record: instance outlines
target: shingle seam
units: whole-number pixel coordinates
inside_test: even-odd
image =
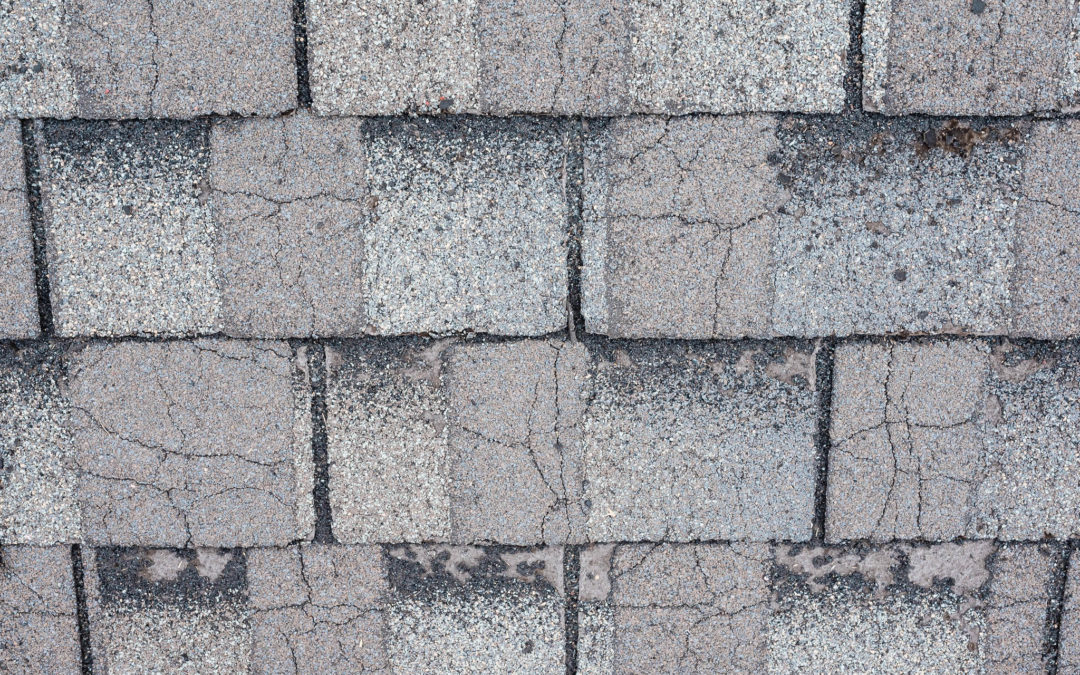
[[[41,123],[33,120],[22,120],[21,125],[26,192],[32,235],[33,260],[40,330],[42,336],[48,338],[54,336],[54,324],[50,294],[50,283],[47,264],[48,259],[46,223],[43,207],[40,177],[40,162],[37,147]]]
[[[816,386],[818,393],[818,403],[819,407],[815,443],[817,453],[812,534],[813,541],[819,543],[825,541],[829,463],[829,456],[831,447],[832,396],[835,351],[836,339],[825,339],[820,345],[815,364]]]
[[[312,416],[311,423],[312,437],[311,442],[314,470],[314,482],[313,497],[315,516],[314,542],[327,544],[336,542],[333,532],[331,503],[329,492],[329,473],[326,396],[327,388],[326,378],[327,373],[325,348],[319,344],[314,344],[309,351],[309,371],[310,375]]]
[[[295,63],[296,71],[298,104],[299,108],[306,110],[312,108],[312,96],[310,82],[308,55],[308,22],[305,0],[293,0],[292,9],[292,16],[294,27]]]
[[[78,632],[80,656],[80,672],[84,675],[91,675],[94,671],[94,662],[91,643],[88,608],[85,581],[85,573],[80,544],[71,545],[72,575],[76,605],[76,616]]]
[[[1057,675],[1059,668],[1061,625],[1066,599],[1067,578],[1069,574],[1071,556],[1075,548],[1075,540],[1070,540],[1063,545],[1058,553],[1059,557],[1053,569],[1053,575],[1048,584],[1049,595],[1047,603],[1046,622],[1044,633],[1043,657],[1048,675]]]

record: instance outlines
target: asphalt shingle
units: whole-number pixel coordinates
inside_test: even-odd
[[[208,114],[272,115],[296,107],[297,84],[289,0],[66,0],[17,0],[0,7],[0,51],[3,55],[4,74],[0,81],[0,113],[6,116],[117,119],[164,117],[187,119]]]
[[[80,649],[76,618],[76,602],[70,550],[66,547],[3,546],[0,570],[0,670],[8,672],[74,673],[80,670]]]
[[[948,540],[959,536],[1013,540],[1039,539],[1047,535],[1068,539],[1080,531],[1076,510],[1078,495],[1074,478],[1077,461],[1079,363],[1075,346],[953,340],[942,342],[873,342],[844,345],[837,349],[828,484],[827,536],[837,539],[864,538],[874,539],[917,538]]]
[[[533,113],[613,115],[639,112],[673,114],[697,111],[721,113],[764,111],[838,112],[843,103],[844,58],[848,45],[847,4],[838,0],[764,3],[711,0],[686,6],[672,1],[650,3],[637,0],[574,1],[548,7],[522,0],[480,0],[423,2],[310,0],[308,6],[312,92],[315,111],[321,114],[387,115],[406,112]]]

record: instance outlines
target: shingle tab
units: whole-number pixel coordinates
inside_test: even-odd
[[[1080,100],[1080,47],[1076,33],[1080,15],[1074,2],[1057,2],[985,0],[940,3],[929,0],[871,0],[866,3],[864,26],[864,107],[888,114],[926,113],[944,115],[1013,115],[1039,111],[1074,110]]]
[[[581,427],[588,511],[586,527],[588,541],[674,541],[726,539],[757,541],[778,539],[807,540],[811,532],[816,454],[814,442],[818,409],[815,347],[803,343],[714,343],[590,342]]]
[[[45,124],[41,143],[42,195],[48,238],[48,261],[52,307],[59,336],[154,334],[179,335],[218,332],[220,324],[220,299],[214,275],[215,231],[208,202],[207,173],[209,158],[205,124],[165,121],[120,123],[54,122]]]
[[[20,349],[0,346],[0,544],[32,544],[41,545],[79,541],[81,534],[81,519],[76,494],[75,452],[68,426],[69,406],[61,392],[63,368],[60,349],[39,346]]]
[[[610,115],[637,112],[657,113],[774,111],[835,112],[843,105],[844,56],[848,45],[847,4],[840,1],[754,3],[714,0],[684,6],[669,0],[653,4],[639,0],[575,0],[551,8],[522,0],[483,0],[423,2],[314,0],[308,3],[312,89],[315,110],[321,114],[385,115],[406,112],[536,113]]]
[[[20,126],[14,119],[0,123],[0,338],[30,338],[39,335],[39,321],[36,296],[32,238],[27,199]]]
[[[839,347],[836,358],[826,534],[835,539],[994,537],[1008,540],[1074,536],[1080,529],[1076,513],[1077,494],[1073,477],[1077,471],[1078,403],[1080,364],[1073,345],[1012,345],[1007,342],[949,341],[945,342],[860,343]]]
[[[111,119],[158,117],[189,118],[209,114],[275,114],[295,107],[297,90],[289,0],[166,0],[155,2],[140,0],[49,0],[45,2],[18,0],[0,8],[0,50],[4,55],[5,75],[0,84],[0,114],[60,118],[77,117]]]
[[[3,562],[0,569],[0,671],[9,672],[75,673],[80,671],[79,635],[76,620],[76,602],[70,550],[66,547],[5,546],[2,552]]]
[[[248,343],[202,340],[189,342],[94,344],[75,349],[66,359],[73,434],[77,456],[85,542],[96,545],[179,546],[236,546],[279,545],[312,537],[314,525],[309,386],[304,352],[294,355],[289,346],[281,343]]]
[[[584,359],[580,345],[532,340],[500,343],[475,343],[390,340],[356,343],[328,349],[328,451],[330,463],[330,491],[336,536],[344,542],[400,542],[449,541],[465,543],[494,542],[519,545],[572,542],[582,539],[581,470],[573,412],[578,403]]]
[[[973,122],[861,117],[823,118],[753,116],[730,118],[630,118],[588,124],[585,158],[582,308],[588,330],[612,336],[690,338],[918,333],[1010,334],[1057,339],[1080,334],[1072,287],[1077,245],[1073,230],[1078,137],[1072,121],[1020,121]]]
[[[593,547],[582,551],[579,621],[579,672],[586,675],[620,672],[804,672],[906,672],[917,669],[950,672],[1032,672],[1042,668],[1043,628],[1054,568],[1062,553],[1052,546],[996,545],[990,541],[924,545],[896,544],[877,547],[830,548],[741,544],[630,544]]]

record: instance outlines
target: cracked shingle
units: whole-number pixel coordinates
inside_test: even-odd
[[[888,114],[1014,115],[1040,111],[1074,110],[1080,98],[1080,47],[1077,42],[1078,8],[1074,2],[1058,2],[985,0],[948,2],[881,0],[867,2],[864,23],[864,50],[865,66],[863,103],[867,109]]]
[[[19,0],[0,7],[0,44],[5,62],[0,78],[0,110],[9,115],[61,118],[190,118],[210,114],[270,115],[294,108],[297,90],[290,5],[288,0],[50,0],[43,3]]]
[[[32,237],[27,198],[19,121],[9,120],[0,124],[0,338],[33,338],[39,335],[39,321],[36,297]]]
[[[867,538],[880,541],[898,538],[949,539],[960,536],[1034,540],[1047,535],[1068,538],[1080,531],[1075,508],[1078,498],[1072,477],[1077,470],[1077,387],[1078,359],[1074,347],[1046,345],[1015,346],[1006,342],[950,341],[861,343],[839,347],[836,358],[826,532],[832,539]]]
[[[311,537],[314,528],[308,384],[303,352],[294,355],[287,345],[279,343],[248,343],[202,340],[191,342],[97,344],[75,347],[66,359],[68,376],[65,394],[71,405],[71,425],[77,454],[84,537],[93,545],[189,546],[234,546],[277,545]]]
[[[347,543],[443,541],[521,545],[581,541],[582,529],[579,400],[584,361],[580,346],[560,342],[532,341],[466,344],[456,341],[392,340],[376,342],[367,341],[328,348],[329,382],[327,400],[331,498],[336,536]]]
[[[867,117],[813,118],[736,117],[630,118],[589,123],[586,128],[582,259],[582,309],[589,331],[616,337],[706,338],[914,333],[1001,334],[1052,339],[1077,335],[1072,280],[1077,254],[1072,182],[1079,140],[1070,121],[973,121]]]
[[[70,550],[66,547],[4,546],[0,551],[0,658],[0,672],[76,673],[80,667],[79,635],[76,620],[76,602]]]
[[[585,675],[630,672],[804,672],[808,671],[901,673],[927,669],[933,672],[1028,672],[1042,668],[1043,630],[1053,568],[1062,552],[1051,546],[997,545],[989,541],[927,545],[895,544],[878,547],[827,548],[760,544],[623,544],[588,547],[582,552],[579,621],[582,632],[579,671]]]
[[[688,6],[674,1],[648,3],[637,0],[568,1],[541,7],[522,0],[477,0],[429,3],[370,0],[355,3],[315,0],[308,5],[312,83],[315,110],[321,114],[385,115],[409,111],[496,114],[531,113],[613,115],[636,112],[675,114],[696,111],[727,113],[763,110],[822,112],[839,110],[843,101],[843,56],[848,44],[846,3],[831,0],[808,3],[713,0]]]
[[[789,198],[777,181],[777,170],[766,159],[777,147],[775,118],[768,116],[728,118],[631,118],[589,124],[587,131],[582,290],[583,312],[588,330],[618,337],[659,337],[696,338],[762,336],[769,333],[769,305],[772,298],[769,268],[776,209]]]

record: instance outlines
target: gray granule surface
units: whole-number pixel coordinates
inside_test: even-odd
[[[1040,111],[1075,110],[1080,97],[1080,46],[1077,41],[1078,11],[1075,3],[989,0],[943,3],[926,0],[870,0],[866,5],[863,27],[864,75],[863,105],[869,110],[892,114],[918,113],[964,115],[975,114],[1012,115]]]
[[[774,331],[780,335],[875,334],[904,331],[993,333],[1006,331],[1014,227],[1013,212],[1020,184],[1021,161],[1018,132],[1008,124],[950,130],[912,121],[786,119],[780,124],[780,179],[788,185],[793,197],[782,207],[777,221]]]
[[[925,545],[897,544],[878,547],[821,548],[783,545],[711,544],[637,544],[593,547],[582,551],[580,628],[583,633],[579,672],[593,674],[620,672],[889,672],[1030,672],[1041,668],[1044,602],[1061,549],[1032,545],[998,546],[991,542]]]
[[[467,547],[431,547],[401,546],[388,549],[390,592],[386,614],[387,649],[393,672],[426,673],[474,673],[511,672],[524,674],[562,672],[565,666],[563,621],[565,608],[562,585],[562,549],[489,550]]]
[[[579,345],[533,340],[477,344],[413,339],[368,341],[327,348],[329,370],[327,427],[331,498],[336,536],[345,543],[442,541],[528,545],[582,541],[583,535],[582,468],[580,452],[581,389],[585,368],[584,350]]]
[[[887,540],[895,538],[951,539],[958,536],[1037,539],[1047,535],[1068,538],[1080,531],[1076,513],[1077,495],[1074,476],[1077,469],[1078,399],[1077,356],[1073,347],[1022,346],[1000,343],[954,341],[930,343],[864,344],[841,347],[836,354],[827,528],[830,537]]]
[[[838,111],[843,103],[843,57],[848,45],[847,4],[834,0],[768,3],[712,0],[687,7],[674,2],[646,3],[635,0],[614,0],[598,3],[575,0],[551,8],[522,0],[471,0],[467,2],[403,3],[381,0],[345,3],[334,0],[314,0],[308,7],[311,40],[309,52],[315,110],[321,114],[375,115],[408,112],[535,113],[613,115],[637,112],[676,114],[697,111],[725,113],[765,110],[817,112]]]
[[[589,376],[582,425],[588,517],[586,528],[589,541],[733,539],[756,541],[776,539],[805,540],[810,536],[813,505],[817,400],[814,347],[808,344],[756,343],[719,344],[616,342],[590,344]]]
[[[0,338],[37,338],[39,327],[33,260],[32,236],[27,205],[23,156],[19,122],[12,120],[0,124]]]
[[[80,656],[76,615],[76,602],[70,550],[66,547],[3,546],[0,570],[0,672],[74,673],[79,671]]]
[[[63,122],[45,124],[41,153],[43,202],[48,231],[52,309],[60,336],[97,335],[184,335],[216,332],[219,328],[220,299],[214,277],[213,257],[215,230],[211,217],[207,179],[208,156],[205,124],[170,122],[95,123]]]
[[[284,343],[191,342],[98,344],[74,350],[67,358],[68,378],[66,394],[72,408],[71,425],[77,454],[84,537],[88,543],[104,545],[196,546],[279,545],[313,536],[310,422],[303,414],[311,408],[306,393],[307,374]]]
[[[0,7],[0,48],[5,64],[0,79],[0,111],[7,115],[64,118],[74,117],[112,119],[163,117],[187,119],[208,114],[272,115],[295,108],[297,88],[290,3],[286,0],[169,0],[54,0],[30,2],[17,0]]]
[[[790,197],[777,180],[778,170],[767,159],[777,148],[776,119],[770,116],[743,117],[633,118],[589,123],[587,128],[582,290],[582,308],[588,330],[616,337],[653,337],[706,338],[768,335],[771,295],[770,263],[776,210]]]
[[[350,348],[327,347],[327,426],[330,491],[335,536],[344,543],[446,541],[450,536],[446,399],[442,383],[446,342],[413,341],[361,342]]]
[[[247,597],[246,555],[242,550],[184,549],[97,548],[83,550],[89,623],[95,668],[107,673],[192,672],[217,674],[251,672],[252,630],[246,619]]]
[[[519,118],[508,120],[393,120],[371,124],[369,159],[371,217],[364,249],[364,301],[372,332],[381,334],[442,333],[466,329],[508,335],[536,335],[555,331],[566,325],[567,251],[566,152],[568,130],[558,121]]]
[[[4,346],[0,351],[0,543],[51,544],[78,541],[81,533],[80,512],[76,496],[75,452],[68,427],[68,406],[60,392],[59,382],[62,372],[59,352],[45,347],[13,348]]]

